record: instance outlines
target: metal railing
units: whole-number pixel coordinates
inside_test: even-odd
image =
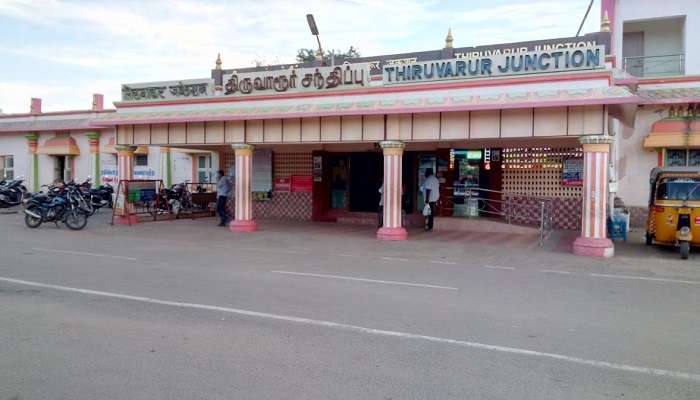
[[[553,213],[552,199],[541,197],[515,194],[483,188],[455,185],[452,198],[454,206],[454,216],[477,217],[483,215],[493,216],[502,218],[509,224],[527,225],[537,227],[539,234],[539,245],[542,246],[553,229]]]
[[[650,56],[628,57],[623,58],[623,69],[632,75],[639,77],[668,76],[685,75],[685,54],[671,54],[669,55]]]

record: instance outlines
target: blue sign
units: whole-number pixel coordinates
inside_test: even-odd
[[[425,82],[431,81],[490,77],[542,73],[597,69],[604,68],[604,47],[600,46],[588,47],[504,54],[499,54],[489,57],[416,62],[404,65],[386,65],[383,69],[383,85]]]

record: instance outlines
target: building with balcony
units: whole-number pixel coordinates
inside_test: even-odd
[[[695,0],[670,0],[661,2],[652,0],[601,0],[601,17],[609,19],[612,38],[611,61],[617,70],[615,81],[617,85],[627,87],[638,95],[639,101],[634,110],[630,108],[626,116],[611,122],[611,132],[616,135],[612,150],[611,181],[615,194],[632,212],[632,225],[642,228],[646,217],[648,197],[649,171],[656,166],[700,166],[700,134],[699,127],[700,99],[700,46],[696,39],[700,34],[700,4]]]

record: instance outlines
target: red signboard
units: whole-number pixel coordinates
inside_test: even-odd
[[[694,224],[696,225],[700,225],[700,216],[696,216],[694,220]]]
[[[291,192],[312,192],[313,184],[313,176],[299,175],[293,175],[291,178]]]
[[[291,178],[276,178],[274,181],[274,192],[290,192],[291,190]]]

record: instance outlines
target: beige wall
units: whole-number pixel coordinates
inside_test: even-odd
[[[353,116],[331,116],[327,117],[215,122],[199,122],[125,126],[118,127],[118,143],[123,144],[186,144],[197,145],[245,142],[254,144],[269,143],[298,143],[375,142],[383,140],[428,141],[513,138],[579,136],[585,134],[604,134],[606,128],[604,123],[607,112],[604,106],[573,106],[532,109],[517,109],[432,113]]]
[[[631,128],[619,123],[617,124],[615,145],[619,148],[615,151],[617,158],[616,169],[619,185],[617,196],[621,198],[627,206],[646,207],[648,202],[649,176],[651,169],[657,166],[657,152],[645,150],[643,146],[644,140],[651,131],[652,124],[668,115],[668,106],[648,106],[639,107],[636,116],[635,128]]]

